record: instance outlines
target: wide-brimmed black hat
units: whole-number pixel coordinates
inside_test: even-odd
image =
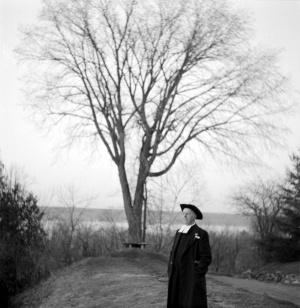
[[[202,212],[195,206],[190,204],[180,204],[180,206],[182,210],[182,212],[184,208],[188,208],[193,211],[196,215],[196,219],[202,220],[203,218]]]

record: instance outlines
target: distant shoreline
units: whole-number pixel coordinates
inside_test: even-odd
[[[70,215],[81,219],[83,221],[96,224],[100,222],[104,223],[113,221],[116,224],[124,226],[127,222],[125,211],[122,209],[115,209],[75,208],[73,212],[73,208],[59,207],[43,207],[39,208],[44,212],[44,221],[52,221],[70,217]],[[211,230],[212,231],[229,229],[233,229],[237,231],[250,231],[251,222],[250,219],[240,214],[218,213],[203,212],[204,219],[198,222],[199,225]],[[165,226],[169,226],[173,229],[175,229],[182,224],[182,220],[180,212],[162,211],[163,212],[155,211],[151,211],[148,215],[148,226],[152,225],[156,225],[160,223]]]

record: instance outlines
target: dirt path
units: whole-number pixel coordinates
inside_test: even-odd
[[[269,296],[280,301],[291,302],[300,307],[300,287],[298,286],[280,284],[268,283],[255,280],[247,279],[243,279],[231,277],[222,276],[208,275],[209,279],[215,281],[221,282],[226,284],[234,286],[235,288],[239,288],[244,289],[256,294]]]
[[[166,261],[163,257],[158,255],[136,250],[128,250],[105,257],[86,259],[58,272],[39,285],[19,295],[13,299],[14,307],[27,308],[67,308],[71,307],[94,308],[130,308],[134,307],[141,308],[159,308],[166,307],[167,290]],[[207,282],[209,308],[246,308],[263,307],[267,308],[296,307],[295,305],[280,303],[263,294],[254,294],[236,286],[232,281],[227,281],[221,277],[208,275]]]

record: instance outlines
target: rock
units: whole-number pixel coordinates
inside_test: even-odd
[[[272,283],[276,283],[280,282],[286,284],[300,284],[300,276],[296,276],[295,274],[287,274],[280,271],[273,272],[259,271],[252,271],[250,268],[242,273],[240,277],[242,278],[255,279],[261,281],[269,282]]]
[[[243,278],[252,278],[253,273],[252,273],[251,269],[249,269],[245,271],[241,274],[242,279]]]
[[[300,284],[300,281],[296,280],[291,283],[293,284]]]

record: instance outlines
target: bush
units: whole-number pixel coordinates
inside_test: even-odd
[[[212,263],[210,269],[212,271],[228,275],[232,275],[241,273],[248,269],[255,269],[263,264],[263,261],[260,256],[254,237],[250,234],[244,231],[237,233],[233,233],[226,229],[220,232],[210,232],[210,238],[212,253]]]
[[[258,244],[263,253],[263,257],[266,262],[275,262],[273,261],[285,263],[290,262],[299,261],[300,256],[300,252],[299,241],[295,240],[292,238],[283,238],[275,235],[267,238],[262,241],[258,241]]]
[[[2,305],[6,307],[9,297],[21,291],[26,287],[35,283],[44,275],[39,262],[40,257],[43,253],[45,233],[42,226],[41,221],[43,215],[40,211],[37,205],[38,202],[36,197],[25,189],[18,180],[4,174],[4,166],[0,162],[0,289]]]
[[[216,272],[221,272],[227,274],[235,274],[235,265],[236,259],[240,249],[240,245],[237,234],[230,233],[229,230],[226,229],[220,232],[210,232],[210,242],[212,253],[212,260],[211,269]]]
[[[262,258],[261,259],[261,254],[257,246],[257,244],[253,235],[248,233],[244,231],[239,234],[240,251],[238,253],[235,265],[235,274],[239,274],[249,269],[253,270],[258,268],[263,265],[264,262]]]

